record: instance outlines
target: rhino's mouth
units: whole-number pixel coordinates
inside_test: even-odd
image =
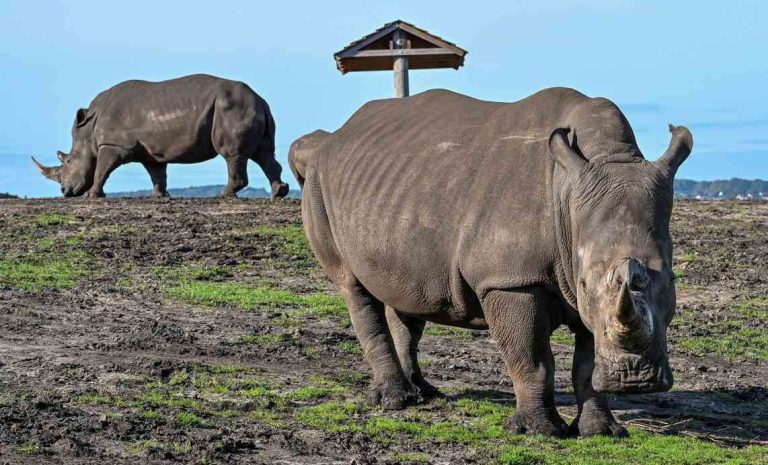
[[[623,354],[609,360],[599,356],[596,357],[592,380],[593,388],[599,392],[632,393],[646,393],[667,391],[673,386],[673,375],[666,356],[659,357],[655,362],[642,355],[628,354]]]

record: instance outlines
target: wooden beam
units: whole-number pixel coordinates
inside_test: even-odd
[[[367,37],[363,40],[351,47],[349,47],[347,51],[356,51],[369,45],[374,42],[391,33],[399,27],[399,22],[394,22]]]
[[[411,56],[447,55],[457,54],[455,52],[449,49],[441,48],[422,48],[418,49],[395,49],[373,50],[349,51],[341,52],[335,56],[340,59],[351,58],[365,58],[388,57]]]
[[[451,50],[463,57],[466,51],[437,37],[430,34],[425,31],[421,30],[414,26],[404,22],[400,22],[398,27],[402,30],[433,44],[437,45],[442,48],[446,48]]]
[[[409,80],[408,76],[409,64],[409,58],[405,55],[400,55],[395,57],[393,66],[394,74],[395,93],[396,97],[400,98],[409,96]],[[401,50],[405,49],[409,46],[406,35],[402,30],[399,29],[395,31],[393,39],[394,50]]]

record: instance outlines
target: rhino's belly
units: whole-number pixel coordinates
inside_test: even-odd
[[[151,135],[139,138],[139,144],[145,150],[148,157],[154,161],[165,163],[169,163],[186,164],[197,163],[209,160],[217,156],[216,151],[209,140],[191,136],[188,134],[169,134],[156,133]]]
[[[417,234],[409,237],[388,237],[384,240],[374,235],[365,242],[349,241],[342,253],[350,270],[369,292],[383,303],[405,314],[441,324],[480,329],[485,328],[485,319],[481,308],[476,299],[469,297],[475,294],[465,280],[461,278],[450,252],[431,236]]]

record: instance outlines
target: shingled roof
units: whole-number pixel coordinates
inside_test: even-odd
[[[354,41],[334,55],[337,67],[342,74],[357,71],[369,71],[392,70],[395,57],[402,56],[408,56],[410,69],[458,68],[464,65],[464,57],[468,52],[455,44],[430,33],[402,20],[398,20],[386,24],[372,33]],[[396,30],[402,30],[408,41],[409,47],[402,49],[394,49],[391,43]]]

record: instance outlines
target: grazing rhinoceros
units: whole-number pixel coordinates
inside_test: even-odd
[[[154,185],[154,196],[166,196],[166,168],[168,163],[195,163],[205,161],[221,154],[227,162],[229,179],[222,196],[232,196],[248,184],[247,163],[250,158],[260,165],[271,184],[273,198],[286,196],[289,186],[281,181],[281,167],[275,159],[275,125],[268,104],[246,84],[207,75],[193,75],[161,82],[150,82],[135,80],[123,82],[99,94],[86,109],[78,109],[72,131],[73,144],[70,154],[57,153],[62,166],[46,167],[33,160],[43,175],[60,183],[62,192],[67,197],[85,194],[89,197],[104,197],[103,186],[112,171],[123,163],[140,162],[146,168]]]
[[[666,349],[666,330],[676,306],[669,225],[673,199],[673,176],[692,149],[692,135],[686,128],[670,126],[672,138],[666,153],[654,163],[643,158],[627,120],[616,106],[604,98],[589,98],[572,89],[552,88],[515,103],[484,102],[443,90],[434,90],[408,98],[374,101],[362,106],[345,125],[316,144],[303,173],[303,221],[310,244],[326,273],[338,284],[347,303],[356,333],[373,372],[372,400],[389,409],[400,409],[421,397],[435,396],[438,392],[422,376],[417,361],[417,346],[427,321],[478,330],[489,328],[505,359],[516,395],[517,411],[508,424],[513,431],[557,436],[607,434],[621,437],[627,431],[615,421],[601,392],[665,392],[673,383]],[[556,411],[554,399],[554,361],[549,341],[551,332],[564,323],[575,333],[573,380],[579,413],[569,429]]]

